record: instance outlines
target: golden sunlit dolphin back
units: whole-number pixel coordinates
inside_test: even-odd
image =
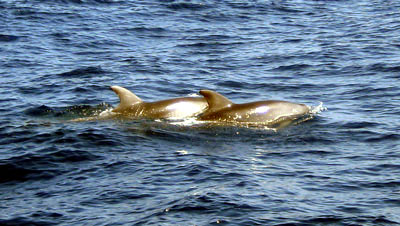
[[[208,90],[201,90],[200,94],[204,96],[209,105],[208,109],[198,117],[199,120],[208,121],[228,123],[262,125],[276,127],[280,127],[288,124],[292,121],[297,119],[309,113],[310,111],[310,107],[306,105],[283,101],[272,100],[252,102],[251,103],[235,104],[224,96],[214,91]]]
[[[111,86],[111,89],[118,95],[120,100],[120,104],[111,111],[121,114],[126,116],[135,118],[156,119],[180,119],[197,116],[205,111],[208,107],[207,101],[202,97],[183,97],[163,100],[159,101],[151,102],[144,102],[138,97],[130,91],[122,87],[118,86]]]

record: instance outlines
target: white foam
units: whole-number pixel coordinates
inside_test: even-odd
[[[315,115],[323,111],[326,111],[327,109],[327,107],[323,106],[323,102],[319,102],[321,103],[317,106],[313,107],[311,107],[310,114]]]
[[[192,93],[186,96],[193,97],[203,97],[197,93]]]
[[[75,122],[83,122],[90,121],[103,120],[108,119],[116,115],[116,113],[112,112],[113,108],[109,108],[101,112],[97,115],[92,116],[88,117],[79,118],[70,120],[70,121]]]
[[[100,112],[98,116],[102,118],[104,117],[108,117],[116,115],[116,113],[112,111],[113,109],[114,108],[110,108],[105,110],[101,112]]]
[[[170,121],[169,123],[173,125],[184,126],[191,126],[205,123],[204,121],[200,121],[195,117],[189,117],[191,118],[186,118],[182,120],[182,119],[175,121]]]

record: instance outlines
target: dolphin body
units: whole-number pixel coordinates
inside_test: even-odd
[[[122,87],[118,86],[111,86],[111,89],[119,96],[120,104],[111,111],[121,114],[125,116],[136,118],[153,119],[181,119],[196,116],[205,111],[208,107],[207,101],[202,97],[186,97],[176,98],[164,100],[153,102],[144,102],[138,97],[130,91]]]
[[[198,119],[204,121],[211,121],[219,123],[232,123],[250,125],[258,125],[267,126],[273,128],[281,128],[291,124],[294,120],[298,119],[307,114],[310,113],[311,108],[304,104],[300,104],[284,101],[270,100],[239,104],[235,104],[224,96],[214,91],[206,90],[201,90],[200,93],[207,100],[209,107],[206,111],[199,115]]]

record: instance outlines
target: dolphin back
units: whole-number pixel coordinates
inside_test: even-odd
[[[184,97],[169,99],[162,100],[153,102],[144,102],[138,97],[130,91],[122,87],[118,86],[111,86],[111,88],[119,97],[120,103],[117,107],[113,109],[113,112],[119,113],[125,116],[134,118],[157,119],[180,119],[197,116],[205,111],[208,107],[207,101],[202,97]]]
[[[292,121],[310,112],[310,108],[307,105],[294,103],[286,101],[281,101],[271,100],[254,102],[239,104],[235,104],[222,95],[216,92],[208,90],[201,90],[200,93],[207,101],[209,105],[209,109],[198,117],[200,120],[220,122],[231,123],[259,124],[266,125],[272,125],[286,121]]]

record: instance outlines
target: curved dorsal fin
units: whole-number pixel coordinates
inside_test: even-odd
[[[229,99],[218,93],[214,91],[208,90],[201,90],[199,93],[204,96],[205,99],[207,100],[209,107],[207,111],[208,112],[212,112],[217,111],[224,108],[229,107],[233,104]]]
[[[119,96],[120,102],[120,104],[113,110],[119,111],[129,107],[137,103],[143,102],[142,101],[142,100],[130,91],[122,87],[118,86],[111,86],[111,89]]]

